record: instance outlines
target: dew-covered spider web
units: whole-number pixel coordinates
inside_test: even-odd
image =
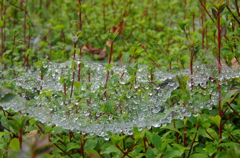
[[[85,133],[96,134],[105,137],[107,130],[114,133],[123,132],[131,135],[133,127],[138,127],[139,129],[163,126],[175,119],[182,119],[186,116],[192,115],[196,116],[200,110],[205,108],[209,109],[218,104],[217,84],[222,84],[222,97],[229,91],[228,80],[239,77],[239,71],[224,67],[219,75],[216,69],[202,65],[194,66],[194,71],[193,75],[189,75],[189,70],[178,71],[177,73],[172,73],[156,69],[152,72],[148,65],[138,65],[134,64],[126,65],[113,64],[109,65],[95,62],[72,61],[68,61],[63,63],[41,62],[37,63],[35,67],[26,69],[14,68],[3,73],[15,73],[17,77],[0,81],[1,82],[10,82],[16,85],[16,92],[19,95],[9,102],[0,104],[6,110],[10,109],[18,111],[48,125],[54,125],[64,127],[62,128]],[[177,78],[186,79],[185,94],[177,90],[181,89]]]

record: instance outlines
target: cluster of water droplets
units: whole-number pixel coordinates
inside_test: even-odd
[[[189,75],[189,70],[185,70],[174,73],[165,72],[160,70],[149,71],[149,65],[132,65],[114,64],[110,65],[94,62],[72,61],[68,61],[63,63],[54,63],[50,62],[42,63],[38,66],[26,70],[17,68],[11,70],[18,74],[16,78],[0,81],[3,82],[11,82],[16,84],[18,96],[10,102],[0,104],[6,110],[11,109],[15,111],[20,111],[48,125],[53,125],[60,126],[66,129],[105,136],[107,131],[116,133],[123,132],[130,135],[134,126],[140,129],[147,127],[157,127],[168,124],[174,119],[182,119],[186,116],[195,115],[203,108],[211,109],[218,101],[217,84],[222,84],[222,95],[228,91],[227,80],[238,77],[240,73],[229,68],[224,68],[220,74],[217,73],[217,69],[211,68],[204,65],[199,65],[194,67],[195,71],[193,75]],[[182,103],[182,98],[173,99],[172,93],[180,87],[176,79],[179,76],[188,77],[186,89],[187,93],[190,97]],[[184,97],[183,93],[180,97]]]

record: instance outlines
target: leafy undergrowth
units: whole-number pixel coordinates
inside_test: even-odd
[[[196,158],[221,157],[235,158],[240,157],[240,131],[239,126],[240,111],[239,107],[240,103],[239,57],[240,53],[240,16],[238,0],[225,1],[219,0],[214,3],[207,0],[193,1],[189,0],[179,1],[146,0],[141,2],[136,0],[101,1],[67,0],[30,1],[26,0],[0,0],[0,35],[1,39],[0,66],[1,70],[0,83],[1,126],[0,139],[0,157],[17,157],[22,158],[31,157],[56,158],[60,157],[83,158],[91,157],[95,158],[144,157],[148,158],[159,157],[165,158],[176,157]]]

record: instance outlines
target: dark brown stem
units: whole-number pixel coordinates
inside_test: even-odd
[[[239,17],[240,17],[240,13],[238,4],[238,0],[235,0],[236,12],[237,12]]]
[[[240,26],[240,22],[237,18],[233,13],[229,7],[228,5],[226,6],[228,10],[232,15],[233,17],[238,23]]]
[[[189,158],[191,153],[191,151],[193,147],[196,137],[198,133],[198,132],[197,132],[196,132],[192,141],[189,152],[187,158]],[[200,126],[199,123],[196,127],[196,130],[198,131],[198,130]]]
[[[18,137],[20,145],[20,149],[22,149],[22,141],[23,129],[21,127],[19,130],[19,139]]]
[[[74,158],[73,157],[61,148],[55,143],[53,144],[66,155],[70,157],[70,158]]]

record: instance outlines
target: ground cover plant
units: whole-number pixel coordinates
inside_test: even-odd
[[[51,158],[58,157],[83,158],[92,157],[96,158],[143,157],[151,158],[156,157],[240,157],[239,134],[239,107],[240,103],[239,88],[240,22],[239,4],[237,0],[224,1],[220,0],[214,2],[206,0],[192,1],[188,0],[180,1],[145,0],[140,3],[136,0],[79,1],[57,0],[40,1],[16,0],[0,0],[1,13],[0,18],[1,56],[0,97],[1,114],[0,151],[1,157],[38,157]]]

